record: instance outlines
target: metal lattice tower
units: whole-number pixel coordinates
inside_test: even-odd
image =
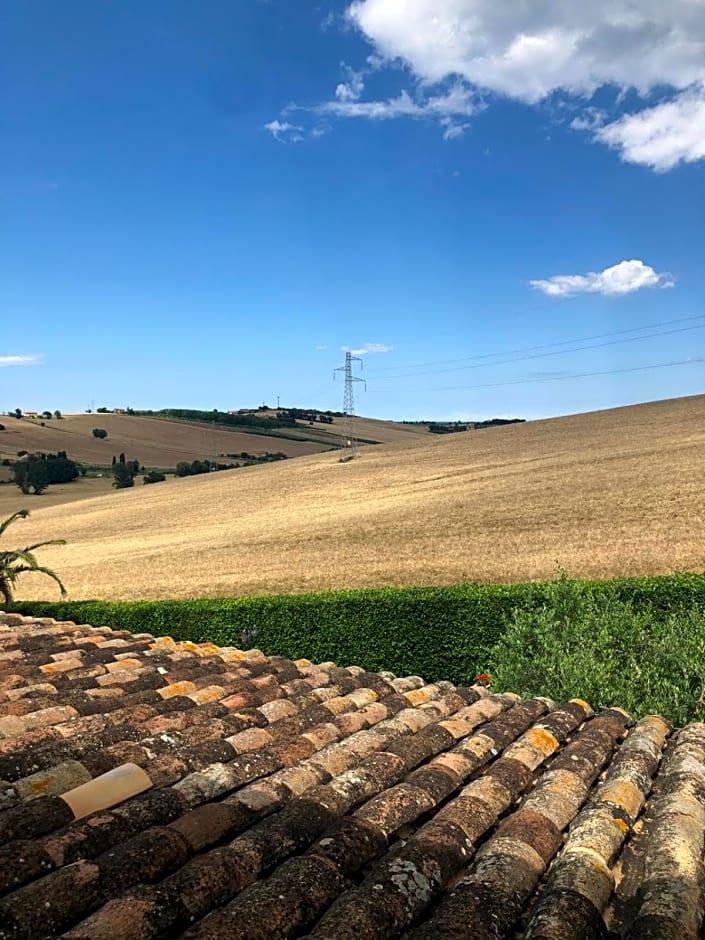
[[[354,383],[365,381],[353,375],[352,364],[354,360],[362,362],[361,357],[352,355],[350,352],[346,352],[345,365],[334,370],[334,379],[336,372],[343,371],[345,376],[343,409],[344,417],[342,438],[343,442],[344,458],[349,459],[356,455],[356,444],[354,436]]]

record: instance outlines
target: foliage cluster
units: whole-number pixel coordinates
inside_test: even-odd
[[[16,461],[13,468],[13,480],[26,496],[33,491],[35,495],[39,495],[50,485],[71,482],[78,478],[82,468],[79,464],[68,457],[64,450],[57,453],[17,454],[23,458]]]
[[[598,593],[587,591],[564,575],[546,588],[545,598],[539,609],[516,608],[488,660],[493,688],[514,691],[524,696],[543,695],[561,701],[574,697],[586,699],[595,708],[618,704],[636,717],[655,710],[679,726],[691,720],[702,720],[705,713],[705,591],[696,606],[674,606],[671,610],[641,603],[610,588]]]
[[[134,486],[134,481],[137,474],[142,469],[138,460],[127,460],[124,452],[121,452],[118,459],[113,456],[112,461],[112,471],[114,479],[113,487],[117,489],[129,488]]]
[[[283,424],[292,426],[296,424],[293,418],[282,420],[263,415],[224,412],[216,410],[211,411],[188,409],[169,408],[156,411],[135,411],[135,414],[169,418],[181,420],[204,422],[236,427],[259,428],[269,430],[279,427]]]
[[[162,472],[154,470],[149,470],[143,477],[143,484],[152,484],[166,481],[166,475]]]

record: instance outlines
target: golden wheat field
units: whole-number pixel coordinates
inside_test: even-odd
[[[395,585],[436,585],[472,581],[510,582],[553,577],[558,563],[574,576],[647,575],[705,568],[705,395],[599,412],[370,448],[350,463],[340,463],[335,452],[275,464],[174,481],[171,485],[140,487],[66,505],[40,509],[11,529],[15,541],[65,537],[69,545],[45,550],[41,559],[62,574],[72,598],[126,599],[254,594]],[[35,599],[56,597],[50,582],[25,578],[19,597]]]

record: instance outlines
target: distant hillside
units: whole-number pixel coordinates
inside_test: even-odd
[[[275,412],[264,412],[259,415],[261,423],[248,426],[154,416],[102,413],[67,415],[62,419],[0,417],[6,431],[0,431],[0,458],[15,458],[19,451],[67,452],[70,457],[83,463],[106,466],[122,451],[149,467],[172,468],[180,461],[190,461],[246,451],[256,453],[281,451],[289,457],[297,457],[318,453],[339,447],[342,430],[339,417],[333,416],[330,424],[313,424],[298,419],[290,427],[277,421]],[[356,419],[356,435],[369,441],[385,443],[427,435],[426,427],[408,428],[404,425],[369,419]],[[95,427],[108,431],[108,439],[98,440],[91,433]]]
[[[429,585],[476,581],[504,582],[551,578],[560,563],[572,576],[603,577],[705,569],[703,470],[705,463],[705,395],[581,415],[509,425],[481,433],[418,436],[403,443],[364,448],[357,460],[341,464],[336,453],[322,453],[292,461],[145,486],[64,506],[41,508],[41,497],[31,503],[32,517],[14,534],[29,541],[65,537],[66,547],[46,549],[41,560],[61,573],[74,598],[135,598],[252,594],[391,585]],[[29,579],[23,582],[24,597],[51,597],[51,585]]]

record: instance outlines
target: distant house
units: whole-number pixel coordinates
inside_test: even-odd
[[[24,417],[29,418],[38,418],[39,416],[37,412],[35,411],[24,411],[23,413]]]
[[[112,413],[117,414],[124,414],[126,413],[126,409],[122,408],[114,408],[113,410],[112,408]]]

